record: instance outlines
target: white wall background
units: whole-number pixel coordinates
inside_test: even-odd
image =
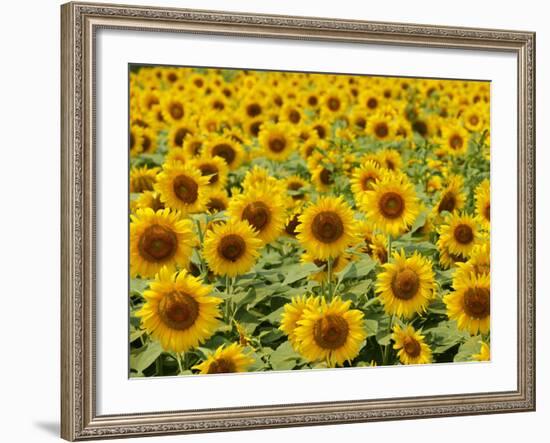
[[[0,440],[8,442],[36,442],[55,441],[59,432],[59,168],[59,0],[28,0],[3,4],[0,20],[0,162],[2,169],[0,176],[0,328],[2,335],[0,342]],[[550,118],[550,84],[546,81],[550,76],[550,31],[544,2],[534,0],[512,1],[478,1],[394,0],[390,2],[267,0],[260,2],[241,0],[124,0],[133,3],[194,8],[333,17],[373,20],[530,30],[537,32],[538,178],[537,218],[539,227],[547,225],[550,208],[545,190],[550,188],[550,175],[542,168],[550,162],[550,136],[544,123]],[[550,234],[539,228],[537,241],[538,261],[538,326],[537,330],[538,412],[531,413],[302,428],[154,438],[140,441],[244,442],[307,441],[361,441],[454,442],[492,440],[503,442],[522,440],[545,441],[546,420],[550,413],[550,383],[546,376],[550,368],[546,343],[550,338],[550,324],[544,315],[550,308],[545,281],[546,263],[550,263]]]

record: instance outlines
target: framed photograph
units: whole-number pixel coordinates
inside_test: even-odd
[[[82,3],[62,5],[62,437],[69,440],[203,432],[525,411],[535,409],[535,34],[527,32]]]

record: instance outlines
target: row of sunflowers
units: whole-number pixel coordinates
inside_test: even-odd
[[[475,361],[490,359],[490,289],[489,84],[485,82],[237,70],[133,66],[130,72],[130,295],[130,376],[134,377]]]

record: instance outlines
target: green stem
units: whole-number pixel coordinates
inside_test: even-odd
[[[332,301],[333,295],[333,290],[332,277],[333,271],[332,267],[333,265],[333,261],[331,257],[329,257],[327,261],[327,277],[328,293],[328,297],[327,297],[329,302]]]
[[[230,324],[230,306],[232,294],[232,290],[231,279],[228,274],[226,276],[225,287],[226,291],[225,310],[225,320],[227,324]]]
[[[200,221],[201,220],[197,219],[195,221],[196,223],[198,234],[200,244],[198,254],[200,262],[200,267],[201,277],[202,279],[206,279],[208,274],[207,267],[203,257],[202,252],[204,240],[204,234],[201,227]]]
[[[177,358],[176,358],[178,365],[179,370],[179,374],[182,374],[184,370],[183,368],[182,361],[183,357],[183,353],[177,353]]]
[[[389,365],[389,359],[391,351],[391,340],[389,344],[385,346],[383,358],[383,365]],[[392,333],[394,320],[395,316],[393,314],[390,319],[389,328],[390,335]]]

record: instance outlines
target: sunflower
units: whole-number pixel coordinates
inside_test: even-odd
[[[351,301],[342,301],[338,296],[328,303],[323,299],[319,307],[305,310],[301,319],[297,321],[298,326],[295,330],[295,336],[298,343],[299,352],[308,360],[312,362],[318,361],[325,362],[330,367],[342,366],[346,361],[350,362],[358,355],[366,337],[362,311],[350,309]]]
[[[197,132],[196,120],[186,119],[172,126],[169,131],[167,140],[169,149],[183,148],[186,137],[192,136]]]
[[[449,243],[450,239],[447,239],[447,241],[443,241],[440,237],[436,244],[439,251],[439,263],[443,269],[448,269],[459,264],[467,261],[468,257],[461,254],[454,254],[449,251]]]
[[[285,208],[284,203],[280,196],[267,186],[259,186],[247,190],[246,192],[233,197],[229,205],[228,212],[230,216],[236,220],[242,220],[247,222],[257,233],[259,238],[265,243],[270,243],[276,239],[282,232],[284,228],[285,218]]]
[[[304,252],[299,260],[303,263],[313,263],[320,269],[316,272],[313,272],[307,277],[320,283],[328,281],[328,260],[323,260],[315,258],[315,256],[307,252]],[[334,274],[342,271],[346,267],[350,260],[349,254],[344,253],[337,256],[332,259],[332,279],[334,280],[338,277]]]
[[[403,165],[403,161],[399,152],[394,149],[383,149],[377,153],[380,163],[383,167],[391,171],[398,171]]]
[[[477,335],[478,333],[487,334],[490,328],[490,277],[488,274],[476,275],[470,274],[461,280],[453,284],[454,291],[444,297],[443,300],[446,305],[449,319],[457,321],[458,329],[467,331],[472,335]]]
[[[283,193],[285,190],[284,185],[278,180],[274,177],[270,175],[269,171],[265,168],[256,165],[251,169],[249,169],[246,173],[241,185],[244,191],[246,192],[252,189],[259,187],[269,188],[278,192]]]
[[[160,196],[157,192],[151,191],[145,191],[139,195],[139,196],[136,200],[132,201],[133,205],[132,208],[134,211],[138,209],[150,208],[156,211],[163,209],[165,209],[164,203],[160,200]]]
[[[207,211],[211,213],[215,213],[227,210],[229,203],[229,199],[225,190],[221,189],[217,190],[213,190],[208,193],[208,199],[206,205]]]
[[[440,225],[440,237],[438,241],[445,245],[450,253],[457,255],[459,254],[465,257],[469,256],[474,246],[480,242],[480,236],[475,218],[467,214],[460,215],[457,211],[448,217],[447,224]]]
[[[143,135],[143,128],[137,125],[133,124],[130,126],[129,143],[130,154],[133,158],[138,155],[142,152]]]
[[[331,88],[330,90],[325,93],[321,97],[321,113],[331,118],[338,118],[344,114],[347,108],[348,104],[348,99],[345,94],[341,91],[335,88]]]
[[[218,136],[212,136],[205,144],[205,149],[210,156],[221,157],[227,164],[230,170],[234,170],[242,163],[244,153],[240,144],[230,137]]]
[[[184,105],[185,99],[181,95],[169,94],[165,94],[161,99],[161,109],[162,115],[165,121],[172,125],[176,124],[183,121],[186,115],[186,110]]]
[[[308,182],[295,174],[284,179],[284,184],[287,191],[293,203],[302,202],[305,200],[306,196],[305,192],[308,187]]]
[[[328,147],[327,142],[319,139],[315,132],[315,135],[309,138],[303,142],[300,148],[300,153],[303,159],[307,161],[315,154],[321,154],[320,151],[325,151]]]
[[[363,220],[359,225],[359,235],[364,245],[360,252],[368,254],[372,258],[381,264],[387,263],[388,257],[387,237],[381,234],[374,234],[371,229],[368,223]]]
[[[373,115],[369,117],[366,125],[365,132],[372,137],[378,140],[383,141],[389,141],[393,140],[396,136],[395,128],[393,122],[393,116],[391,116],[381,112],[378,112]]]
[[[191,221],[181,219],[179,213],[166,209],[155,211],[149,207],[144,209],[137,209],[135,214],[131,215],[130,232],[130,272],[133,278],[138,275],[144,278],[150,278],[164,266],[170,271],[175,270],[176,266],[186,266],[189,261],[195,241]]]
[[[438,141],[445,151],[452,156],[458,156],[466,154],[468,149],[469,137],[470,137],[468,131],[463,127],[457,124],[449,124],[441,129],[442,134]]]
[[[490,348],[489,344],[488,344],[483,341],[481,341],[480,346],[480,350],[478,354],[473,354],[472,357],[473,360],[482,362],[485,361],[490,361]]]
[[[370,160],[363,163],[360,167],[353,170],[352,177],[350,181],[352,190],[357,201],[364,197],[364,193],[373,190],[373,184],[382,179],[383,173],[378,164]]]
[[[233,343],[228,346],[222,345],[216,349],[215,353],[211,353],[205,361],[200,364],[193,366],[194,369],[198,370],[200,374],[220,374],[229,373],[246,372],[248,368],[255,361],[250,355],[246,354],[244,348],[239,344]]]
[[[472,132],[482,132],[482,131],[486,124],[485,121],[486,119],[484,110],[482,106],[468,106],[464,111],[461,116],[465,128]]]
[[[163,202],[168,207],[182,211],[184,214],[200,212],[204,210],[207,200],[207,186],[209,181],[208,177],[202,176],[200,170],[188,164],[175,163],[165,163],[163,167],[163,171],[158,175],[155,189],[160,195]]]
[[[411,318],[415,314],[422,314],[435,295],[436,286],[431,261],[416,252],[411,256],[407,258],[403,250],[394,252],[392,261],[383,265],[384,271],[377,275],[376,290],[387,314],[407,318]]]
[[[266,157],[275,160],[282,161],[286,160],[291,153],[296,149],[296,138],[295,131],[289,123],[264,123],[261,127],[258,137],[258,141],[262,147]]]
[[[300,107],[293,103],[288,103],[283,106],[279,114],[279,121],[288,123],[292,125],[300,125],[300,123],[304,121],[305,117],[303,111]]]
[[[465,201],[465,196],[462,191],[464,182],[463,176],[453,175],[448,180],[446,188],[442,191],[438,202],[434,208],[436,213],[439,214],[444,211],[450,212],[451,213],[464,207]]]
[[[334,171],[326,167],[322,164],[319,164],[311,170],[312,180],[319,192],[328,192],[331,188],[334,183]]]
[[[296,351],[299,347],[299,343],[296,337],[296,328],[298,327],[298,323],[302,318],[305,311],[309,309],[318,309],[320,302],[320,298],[311,296],[307,297],[305,296],[292,297],[291,302],[284,305],[283,312],[281,319],[279,330],[285,333],[288,337],[290,342]]]
[[[297,228],[300,223],[299,218],[303,211],[303,204],[300,202],[295,205],[290,211],[287,216],[285,223],[284,233],[289,236],[294,238],[298,235]]]
[[[133,167],[130,171],[130,181],[129,185],[131,193],[140,193],[146,191],[152,191],[160,168],[156,167],[152,168],[148,168],[146,165],[142,167]]]
[[[488,179],[485,179],[478,185],[475,191],[475,206],[476,214],[481,225],[486,229],[490,229],[490,184]]]
[[[405,231],[413,224],[419,213],[419,208],[418,199],[411,183],[400,176],[387,174],[380,180],[372,185],[373,191],[365,194],[365,198],[358,202],[359,208],[366,213],[368,219],[375,229],[379,229],[387,234],[396,236]]]
[[[487,241],[475,246],[473,248],[467,261],[456,263],[457,268],[453,276],[453,286],[459,285],[461,280],[462,281],[470,275],[474,275],[479,276],[479,275],[490,274],[490,243]]]
[[[181,353],[197,347],[213,335],[219,323],[220,312],[217,306],[222,303],[222,299],[211,296],[212,287],[205,285],[197,278],[182,270],[178,273],[173,273],[163,266],[150,284],[150,288],[144,292],[145,303],[136,315],[141,318],[141,325],[152,337],[159,341],[164,350]]]
[[[207,186],[210,190],[215,189],[224,189],[226,184],[228,175],[228,166],[222,158],[216,156],[212,157],[204,156],[190,160],[189,164],[199,170],[202,176],[208,178],[208,182]]]
[[[354,219],[354,214],[352,210],[342,197],[320,197],[316,203],[306,208],[303,213],[299,218],[300,225],[295,229],[298,233],[297,238],[305,249],[319,259],[322,260],[339,256],[346,248],[354,243],[356,239],[356,222]]]
[[[412,326],[408,325],[403,329],[398,325],[394,325],[393,332],[391,338],[395,342],[393,349],[398,350],[397,354],[402,364],[427,364],[432,362],[432,351],[426,342],[425,344],[424,337],[420,331],[416,331]]]
[[[230,221],[227,223],[214,225],[212,230],[208,230],[205,237],[203,250],[204,256],[211,270],[218,275],[226,275],[230,277],[244,274],[251,269],[259,255],[259,250],[262,244],[261,240],[257,236],[255,232],[248,223],[241,221]]]

